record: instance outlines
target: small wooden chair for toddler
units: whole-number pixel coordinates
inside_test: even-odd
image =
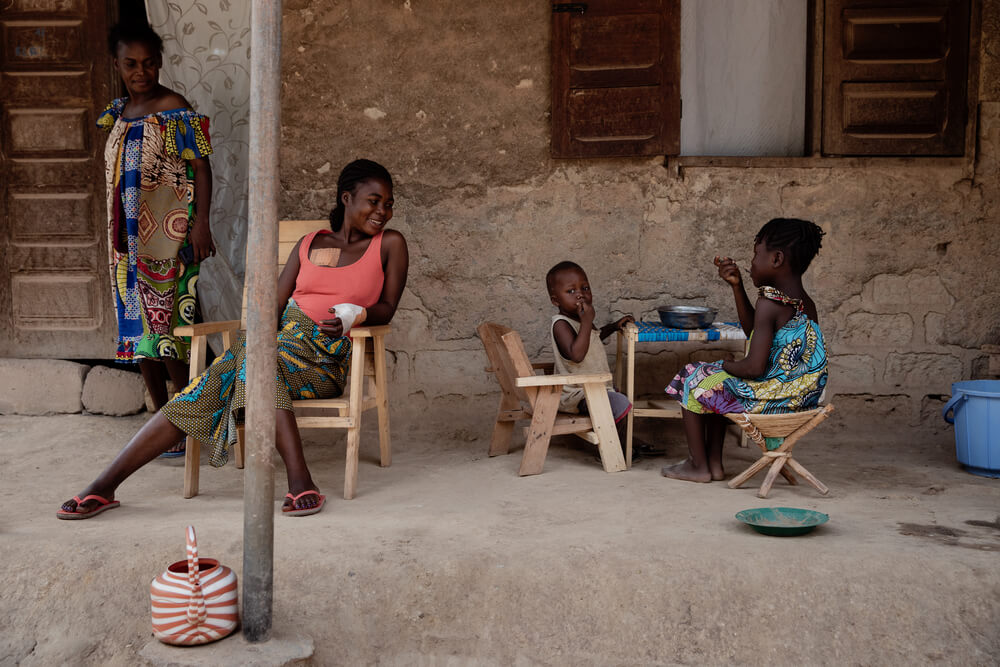
[[[766,498],[776,478],[780,473],[792,486],[798,483],[790,468],[803,477],[823,495],[828,493],[829,489],[796,460],[792,458],[792,449],[801,438],[829,416],[834,410],[832,403],[810,411],[776,414],[758,414],[732,413],[724,415],[737,424],[749,438],[761,448],[762,456],[742,473],[730,480],[728,486],[736,489],[770,464],[770,468],[758,493],[758,497]],[[766,438],[784,438],[779,447],[768,451]]]
[[[296,400],[292,402],[294,408],[308,408],[323,414],[312,416],[295,416],[299,428],[347,428],[344,499],[352,499],[355,495],[359,457],[361,419],[363,412],[376,407],[378,415],[381,467],[391,465],[385,337],[390,331],[390,325],[352,327],[350,332],[352,352],[344,396],[333,399]],[[244,289],[242,320],[202,323],[175,328],[175,336],[191,336],[190,377],[193,381],[206,367],[206,335],[221,333],[224,349],[228,349],[241,329],[245,329],[247,309],[246,294]],[[278,273],[283,269],[288,257],[301,237],[318,229],[328,228],[327,220],[279,221]],[[186,438],[184,497],[190,498],[198,494],[200,444],[190,436]],[[239,439],[234,449],[236,467],[243,468],[243,427],[238,428]],[[365,392],[365,377],[369,386]]]
[[[518,420],[531,420],[530,426],[525,428],[527,438],[519,472],[523,476],[541,473],[551,437],[562,434],[576,434],[597,445],[605,472],[622,471],[626,468],[607,394],[606,384],[612,377],[610,373],[567,375],[535,375],[535,369],[548,369],[552,364],[533,364],[529,361],[519,334],[510,328],[488,322],[480,325],[477,330],[491,365],[485,371],[494,373],[502,392],[499,409],[490,444],[489,457],[508,453],[515,425]],[[591,416],[559,412],[559,400],[564,384],[583,385]]]

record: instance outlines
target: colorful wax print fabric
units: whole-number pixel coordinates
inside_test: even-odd
[[[722,369],[722,361],[689,364],[677,375],[666,389],[667,394],[677,399],[685,409],[698,413],[745,413],[766,414],[808,410],[816,407],[827,381],[827,360],[824,341],[819,327],[803,312],[801,302],[789,298],[773,288],[761,289],[761,296],[796,307],[796,312],[793,318],[774,334],[766,372],[762,377],[748,380],[730,375]]]
[[[198,440],[212,445],[210,463],[217,467],[227,463],[229,447],[236,443],[238,425],[245,405],[246,364],[245,336],[241,336],[235,344],[161,409],[161,414],[181,430]],[[292,400],[336,398],[342,394],[350,361],[351,342],[348,337],[330,338],[290,300],[283,314],[277,338],[277,367],[275,397],[275,408],[292,410]]]
[[[189,231],[195,208],[193,169],[188,161],[208,156],[212,151],[208,130],[209,119],[185,107],[134,118],[121,116],[128,98],[121,98],[112,102],[98,118],[97,125],[110,133],[105,150],[110,269],[118,326],[117,360],[137,361],[143,358],[188,360],[189,339],[173,336],[173,328],[194,322],[199,265],[184,263],[177,255],[189,242]]]

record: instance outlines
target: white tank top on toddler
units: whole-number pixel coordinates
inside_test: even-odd
[[[606,353],[598,331],[592,328],[589,347],[584,359],[578,363],[568,360],[561,355],[554,336],[554,327],[556,322],[560,320],[568,322],[576,334],[580,331],[581,323],[563,315],[557,314],[552,317],[550,328],[550,334],[554,359],[554,369],[556,374],[575,374],[606,373],[610,372]],[[578,404],[585,398],[583,387],[579,385],[567,385],[563,387],[560,399],[560,411],[572,413],[578,413]]]

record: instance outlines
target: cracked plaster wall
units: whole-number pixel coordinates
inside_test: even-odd
[[[827,232],[823,249],[806,276],[828,340],[831,363],[830,387],[845,422],[891,417],[911,426],[940,424],[937,410],[952,381],[984,376],[986,361],[979,345],[1000,342],[1000,275],[997,270],[1000,137],[1000,0],[983,1],[979,152],[974,169],[933,163],[821,168],[687,168],[679,175],[656,159],[554,160],[549,157],[549,4],[521,0],[499,3],[405,0],[288,0],[284,3],[281,210],[284,218],[323,218],[333,204],[339,168],[358,156],[384,162],[396,179],[396,213],[392,223],[407,236],[411,255],[410,278],[390,337],[394,430],[426,427],[484,437],[494,415],[499,389],[483,372],[486,361],[474,329],[484,319],[510,324],[521,332],[531,355],[549,356],[547,326],[552,311],[542,281],[547,268],[561,259],[575,259],[589,272],[601,323],[625,313],[654,318],[657,305],[681,303],[717,305],[721,318],[736,319],[731,295],[711,266],[714,254],[732,255],[747,269],[754,232],[772,216],[794,216],[816,220]],[[639,359],[638,391],[658,393],[681,364],[690,359],[714,359],[734,348],[650,347]]]

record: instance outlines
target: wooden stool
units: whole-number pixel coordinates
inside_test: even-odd
[[[765,499],[779,473],[793,486],[798,483],[793,473],[785,467],[786,465],[803,477],[825,496],[830,490],[803,466],[792,458],[792,448],[804,435],[813,429],[833,412],[833,405],[828,405],[809,411],[778,414],[761,414],[731,413],[724,415],[738,425],[750,439],[762,449],[762,456],[742,473],[733,478],[727,485],[731,488],[737,488],[770,464],[770,468],[757,496]],[[777,449],[767,450],[766,438],[785,438]]]

